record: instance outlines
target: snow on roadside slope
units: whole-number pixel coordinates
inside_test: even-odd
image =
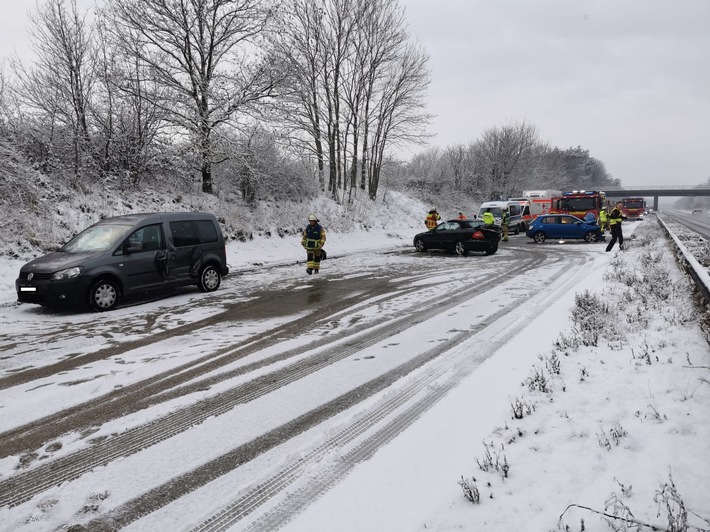
[[[563,530],[630,530],[634,519],[666,529],[684,522],[705,529],[710,528],[710,415],[709,350],[690,297],[688,281],[676,267],[671,250],[653,218],[636,229],[635,240],[628,239],[626,252],[615,252],[606,271],[591,271],[575,290],[585,302],[595,302],[602,308],[608,305],[608,313],[588,309],[593,316],[587,327],[599,322],[597,346],[574,345],[583,333],[583,313],[576,331],[567,328],[521,379],[520,368],[499,362],[516,356],[526,348],[524,334],[517,338],[410,428],[284,528],[289,532],[321,530],[440,530],[532,531]],[[548,316],[550,327],[558,329],[568,322],[569,305],[555,305]],[[510,408],[501,416],[500,405],[487,402],[494,394],[492,386],[510,389]],[[473,491],[478,491],[480,504],[472,504],[463,496],[461,477]],[[531,390],[530,383],[540,383],[542,374],[547,380],[550,391]],[[496,427],[480,442],[478,426]],[[512,404],[522,404],[523,419],[514,419]],[[558,360],[560,374],[553,372]]]

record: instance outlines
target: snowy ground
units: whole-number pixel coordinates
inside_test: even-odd
[[[585,249],[590,261],[586,274],[570,285],[570,291],[543,305],[516,338],[502,346],[481,345],[471,349],[471,357],[480,351],[494,354],[423,416],[284,527],[287,531],[531,530],[631,530],[634,522],[650,523],[669,530],[710,529],[710,419],[709,348],[690,295],[689,284],[677,268],[669,246],[653,219],[646,222],[626,225],[627,251],[604,253],[602,245]],[[270,264],[294,264],[303,258],[296,238],[280,239],[278,246],[265,240],[229,245],[229,263],[234,272],[246,272]],[[42,499],[23,504],[10,512],[0,509],[0,518],[8,530],[58,530],[67,522]],[[332,256],[378,247],[411,246],[412,230],[397,234],[329,234],[327,249]],[[20,261],[0,260],[2,313],[15,312],[13,283]],[[191,529],[189,517],[181,521],[180,509],[175,507],[169,528],[162,514],[132,523],[130,530]],[[210,496],[209,486],[192,495],[201,498],[206,512],[222,494],[216,481]],[[568,246],[572,253],[577,243],[549,243],[545,246]],[[283,498],[297,497],[298,485]],[[259,522],[243,525],[259,531]],[[85,314],[79,319],[90,320],[96,315]]]
[[[538,319],[416,424],[286,527],[287,531],[438,530],[544,531],[549,530],[633,530],[632,524],[642,522],[659,526],[658,530],[710,529],[710,385],[708,378],[710,355],[705,337],[695,321],[685,282],[676,269],[667,244],[659,240],[659,233],[641,224],[626,224],[627,236],[638,230],[637,240],[629,240],[626,253],[614,252],[606,267],[593,270],[573,288],[576,295],[588,291],[599,298],[592,301],[609,307],[608,313],[593,314],[603,326],[596,329],[600,336],[596,346],[576,345],[585,328],[579,322],[575,330],[561,326],[569,323],[569,299],[544,309],[545,326],[560,330],[559,340],[537,355],[534,366],[523,366],[530,358],[529,346],[541,326]],[[465,481],[477,503],[468,500],[454,479]],[[513,419],[514,404],[522,410],[522,419]],[[510,401],[500,403],[501,387],[505,389]],[[481,427],[490,427],[483,437]],[[547,381],[542,392],[540,381]]]

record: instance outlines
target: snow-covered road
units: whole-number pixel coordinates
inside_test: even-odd
[[[570,244],[577,253],[550,247],[534,246],[521,234],[494,256],[460,257],[435,253],[423,255],[402,247],[330,257],[319,277],[304,277],[300,265],[265,268],[226,279],[222,290],[208,296],[191,291],[103,314],[50,310],[28,305],[5,304],[0,310],[2,325],[0,401],[3,406],[0,505],[30,504],[63,481],[59,506],[67,509],[64,519],[84,521],[71,516],[95,485],[111,486],[96,512],[87,512],[94,525],[124,526],[175,501],[187,509],[186,496],[227,474],[240,479],[237,486],[251,506],[250,490],[264,491],[254,479],[281,475],[293,465],[278,458],[276,472],[260,466],[258,476],[250,463],[307,431],[329,435],[336,429],[349,435],[295,448],[311,458],[299,461],[299,469],[327,454],[368,442],[368,453],[381,446],[408,424],[495,351],[478,351],[477,345],[504,345],[545,305],[572,287],[600,245]],[[199,519],[199,505],[186,513]],[[371,439],[386,426],[389,435]]]
[[[436,253],[416,254],[410,246],[352,249],[333,247],[320,276],[306,276],[302,265],[274,255],[271,267],[250,268],[247,256],[218,292],[206,295],[190,290],[102,314],[58,311],[0,301],[0,439],[0,518],[14,530],[56,530],[75,525],[91,530],[270,530],[293,524],[295,530],[326,530],[323,505],[317,504],[319,518],[304,510],[352,476],[360,465],[387,454],[392,442],[417,429],[421,417],[440,419],[463,392],[472,403],[479,442],[504,415],[527,370],[559,336],[578,290],[604,285],[603,273],[617,254],[604,253],[602,244],[573,243],[536,245],[520,234],[493,256],[460,257]],[[366,520],[368,531],[389,520],[382,512]],[[432,479],[450,470],[422,467]],[[349,511],[339,508],[343,520]]]

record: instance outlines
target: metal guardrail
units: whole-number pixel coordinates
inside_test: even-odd
[[[641,185],[639,186],[601,187],[605,192],[608,191],[621,192],[629,190],[647,189],[652,190],[677,190],[681,191],[704,190],[710,190],[710,185],[682,186],[653,186]]]
[[[701,265],[687,248],[669,228],[661,217],[656,216],[661,225],[675,245],[679,261],[685,270],[694,281],[700,293],[705,301],[706,305],[710,305],[710,274],[705,267]]]

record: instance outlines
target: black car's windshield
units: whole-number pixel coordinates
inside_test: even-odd
[[[71,253],[98,251],[107,251],[122,241],[125,235],[132,226],[128,225],[110,225],[99,225],[90,227],[78,234],[62,247],[60,251]]]

